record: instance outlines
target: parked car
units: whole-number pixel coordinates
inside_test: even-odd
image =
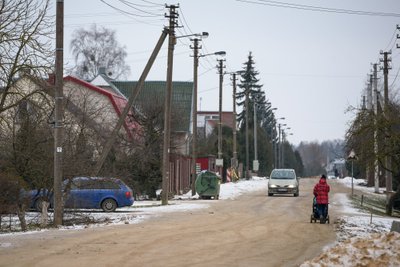
[[[275,194],[292,194],[296,197],[299,196],[299,182],[294,169],[273,169],[269,178],[268,189],[268,196],[272,196]]]
[[[112,212],[121,207],[133,205],[134,200],[132,190],[124,183],[120,179],[112,178],[88,177],[75,177],[75,178],[64,181],[62,185],[64,204],[64,208],[79,209],[102,209],[106,212]],[[42,206],[42,201],[46,195],[50,200],[50,207],[53,207],[53,193],[43,189],[41,190],[34,190],[30,191],[31,201],[31,208],[41,212]]]

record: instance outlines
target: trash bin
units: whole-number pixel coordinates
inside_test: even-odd
[[[195,187],[196,191],[201,199],[219,199],[220,187],[220,183],[221,179],[220,178],[216,173],[209,171],[202,171],[197,177],[195,183]]]

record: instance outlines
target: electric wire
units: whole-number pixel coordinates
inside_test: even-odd
[[[269,6],[294,9],[310,11],[319,12],[331,13],[335,13],[351,15],[373,16],[392,17],[400,17],[400,13],[382,12],[365,11],[359,10],[343,9],[317,6],[297,4],[286,2],[275,1],[265,0],[256,0],[252,1],[248,0],[236,0],[236,1],[245,3],[262,5]]]
[[[132,3],[128,1],[124,0],[119,0],[119,2],[120,2],[131,8],[135,9],[135,10],[149,15],[145,16],[141,16],[144,17],[155,17],[164,16],[162,15],[151,12],[135,7],[135,4]]]
[[[143,2],[154,5],[155,6],[160,6],[164,7],[164,5],[162,4],[157,3],[146,0],[140,0]]]
[[[99,0],[102,2],[106,5],[117,11],[126,16],[138,22],[149,25],[154,26],[160,26],[135,18],[137,15],[137,17],[141,17],[144,18],[149,16],[145,16],[139,15],[129,12],[123,10],[108,3],[104,0]]]
[[[397,39],[398,38],[394,38],[396,37],[397,27],[396,28],[394,31],[390,41],[385,49],[385,51],[389,51],[390,50],[395,46],[396,42],[397,41],[393,41]]]
[[[126,11],[122,9],[108,3],[104,0],[99,0],[102,2],[112,8],[118,11],[123,14],[130,15],[128,16],[142,17],[140,18],[154,17],[154,15],[142,15]],[[158,14],[157,16],[159,16]]]

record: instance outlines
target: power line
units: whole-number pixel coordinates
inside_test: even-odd
[[[126,11],[119,8],[106,2],[105,0],[99,0],[108,6],[118,11],[123,14],[125,14],[131,16],[140,17],[142,18],[160,16],[160,17],[162,16],[163,18],[163,15],[153,15],[155,14],[149,15],[142,15]],[[143,12],[142,10],[141,12]]]
[[[137,11],[147,14],[149,14],[147,15],[151,17],[155,17],[164,16],[162,15],[158,14],[144,10],[140,8],[136,7],[136,4],[134,4],[128,1],[124,0],[119,0],[119,1],[127,6],[132,8],[136,10]],[[145,15],[144,17],[146,17]]]
[[[141,0],[141,1],[146,3],[151,4],[154,6],[160,6],[164,7],[164,5],[162,4],[157,3],[146,0]]]
[[[396,40],[396,38],[397,26],[393,33],[392,37],[385,50],[386,51],[388,51],[392,49],[396,43],[394,40]],[[392,43],[393,41],[393,45]]]
[[[265,0],[256,0],[252,1],[248,0],[235,0],[241,2],[252,4],[256,4],[261,5],[277,7],[294,9],[310,11],[319,12],[331,13],[335,13],[351,15],[373,16],[392,17],[400,17],[400,13],[379,12],[367,11],[357,10],[345,9],[325,7],[308,5],[295,4],[286,2],[275,1]]]

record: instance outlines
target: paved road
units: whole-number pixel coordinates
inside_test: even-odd
[[[21,235],[13,237],[0,237],[0,239],[12,239],[13,247],[0,249],[0,266],[50,266],[54,267],[71,266],[244,266],[296,266],[320,254],[323,247],[335,241],[333,221],[337,216],[336,205],[330,205],[331,224],[310,224],[312,188],[317,179],[301,179],[300,197],[284,196],[268,197],[264,189],[232,200],[210,201],[211,205],[208,209],[166,214],[138,224],[130,225],[113,226],[75,231],[59,231],[55,230],[31,235]],[[331,180],[331,204],[335,197],[334,192],[345,192],[340,185]]]

